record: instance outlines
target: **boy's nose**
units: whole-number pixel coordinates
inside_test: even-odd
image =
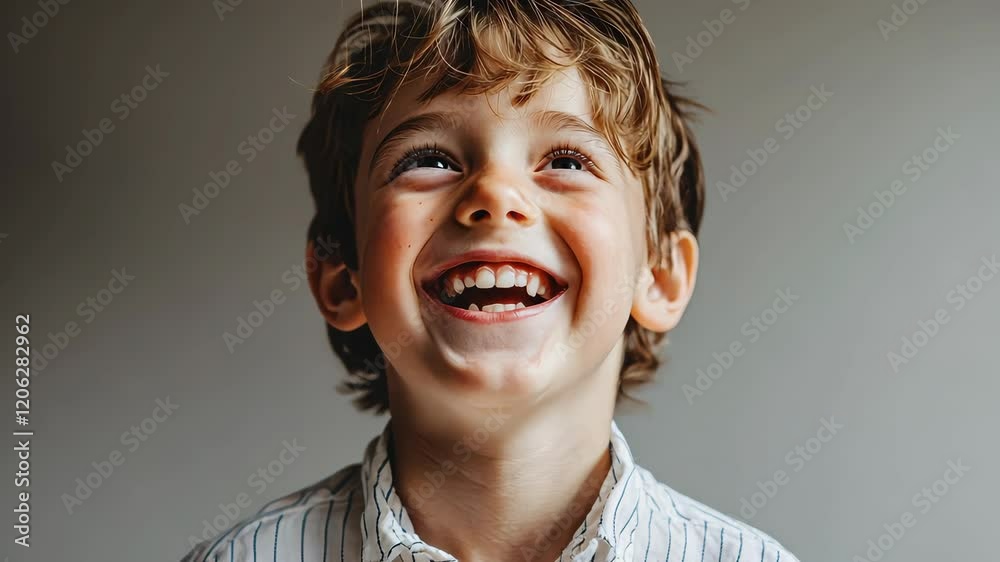
[[[498,227],[507,224],[523,226],[530,226],[536,221],[539,213],[538,208],[514,182],[495,176],[486,176],[476,181],[455,208],[455,217],[458,222],[468,227],[472,227],[478,224],[490,224]]]

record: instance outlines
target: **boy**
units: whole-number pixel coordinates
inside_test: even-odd
[[[769,537],[672,490],[636,464],[612,417],[615,405],[629,387],[650,379],[659,363],[653,349],[678,322],[692,294],[699,257],[696,239],[704,197],[699,155],[682,110],[691,103],[670,93],[658,70],[652,41],[629,0],[446,0],[423,3],[387,2],[366,8],[351,20],[332,53],[313,101],[313,115],[299,141],[318,210],[309,230],[308,257],[321,248],[338,247],[309,278],[333,346],[352,376],[345,386],[360,408],[392,413],[381,435],[371,441],[361,462],[265,507],[260,514],[193,550],[185,561],[480,561],[797,560]]]

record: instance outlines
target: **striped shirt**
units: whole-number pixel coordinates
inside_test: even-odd
[[[387,422],[384,431],[368,444],[362,462],[345,467],[324,481],[266,505],[257,515],[193,549],[181,562],[329,562],[333,561],[392,562],[432,562],[455,561],[453,555],[420,540],[394,486],[388,452],[390,426]],[[659,483],[649,471],[635,464],[626,440],[613,420],[609,448],[613,466],[600,484],[599,495],[556,562],[723,562],[798,562],[797,558],[766,534],[722,514]],[[535,544],[541,552],[548,548],[546,535],[559,536],[559,525],[570,518],[552,517],[552,529],[539,530]],[[538,553],[529,547],[521,552],[527,562],[548,562],[534,559]]]

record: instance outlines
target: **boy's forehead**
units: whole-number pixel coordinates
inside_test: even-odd
[[[537,88],[534,94],[524,104],[516,105],[516,99],[527,85],[527,77],[520,76],[508,83],[483,93],[470,92],[459,86],[446,91],[428,100],[421,102],[419,97],[436,82],[436,76],[406,81],[392,97],[380,117],[375,119],[373,131],[377,137],[404,121],[416,115],[427,113],[453,114],[458,120],[474,116],[480,117],[488,116],[502,122],[514,123],[528,120],[543,113],[563,113],[575,116],[590,126],[594,126],[592,103],[585,84],[577,70],[572,67],[549,74]]]

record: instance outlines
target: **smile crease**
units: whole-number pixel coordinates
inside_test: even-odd
[[[488,312],[504,312],[535,306],[553,298],[564,290],[552,276],[543,270],[519,262],[467,262],[447,270],[427,287],[428,292],[447,305],[466,310]]]

